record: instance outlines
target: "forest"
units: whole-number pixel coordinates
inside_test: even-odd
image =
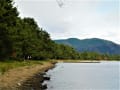
[[[21,18],[19,15],[19,13],[16,7],[14,7],[14,1],[12,0],[0,0],[0,58],[1,62],[3,60],[23,60],[28,59],[37,60],[58,59],[68,59],[94,60],[120,60],[120,55],[98,54],[100,53],[92,52],[81,52],[83,53],[78,52],[72,47],[66,45],[60,44],[55,43],[51,38],[48,32],[43,28],[38,26],[36,20],[35,22],[34,18],[28,17]]]

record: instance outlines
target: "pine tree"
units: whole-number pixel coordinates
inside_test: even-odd
[[[0,0],[0,59],[3,59],[10,55],[12,51],[12,42],[10,36],[11,31],[12,33],[12,27],[14,27],[16,23],[16,19],[18,15],[17,9],[14,7],[13,8],[13,4],[12,0]]]

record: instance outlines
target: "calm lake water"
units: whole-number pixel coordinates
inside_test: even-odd
[[[46,90],[120,90],[120,62],[102,62],[100,63],[58,63],[54,69],[48,71],[47,74],[47,75],[51,77],[51,80],[47,82],[48,81],[44,82],[47,83],[48,87],[48,89]]]

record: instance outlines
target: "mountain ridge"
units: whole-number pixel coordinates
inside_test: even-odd
[[[66,39],[62,39],[54,40],[55,42],[59,44],[63,44],[71,46],[77,50],[77,51],[82,52],[86,51],[93,52],[103,53],[106,54],[104,53],[111,54],[120,54],[120,45],[116,43],[115,43],[112,41],[107,40],[98,38],[91,38],[83,39],[73,38],[70,38]]]

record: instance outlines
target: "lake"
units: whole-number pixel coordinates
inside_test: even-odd
[[[51,79],[50,81],[46,81],[43,83],[47,83],[48,87],[48,89],[46,90],[120,90],[120,62],[114,61],[110,62],[104,61],[100,63],[57,63],[55,68],[47,72],[47,75],[51,77]]]

